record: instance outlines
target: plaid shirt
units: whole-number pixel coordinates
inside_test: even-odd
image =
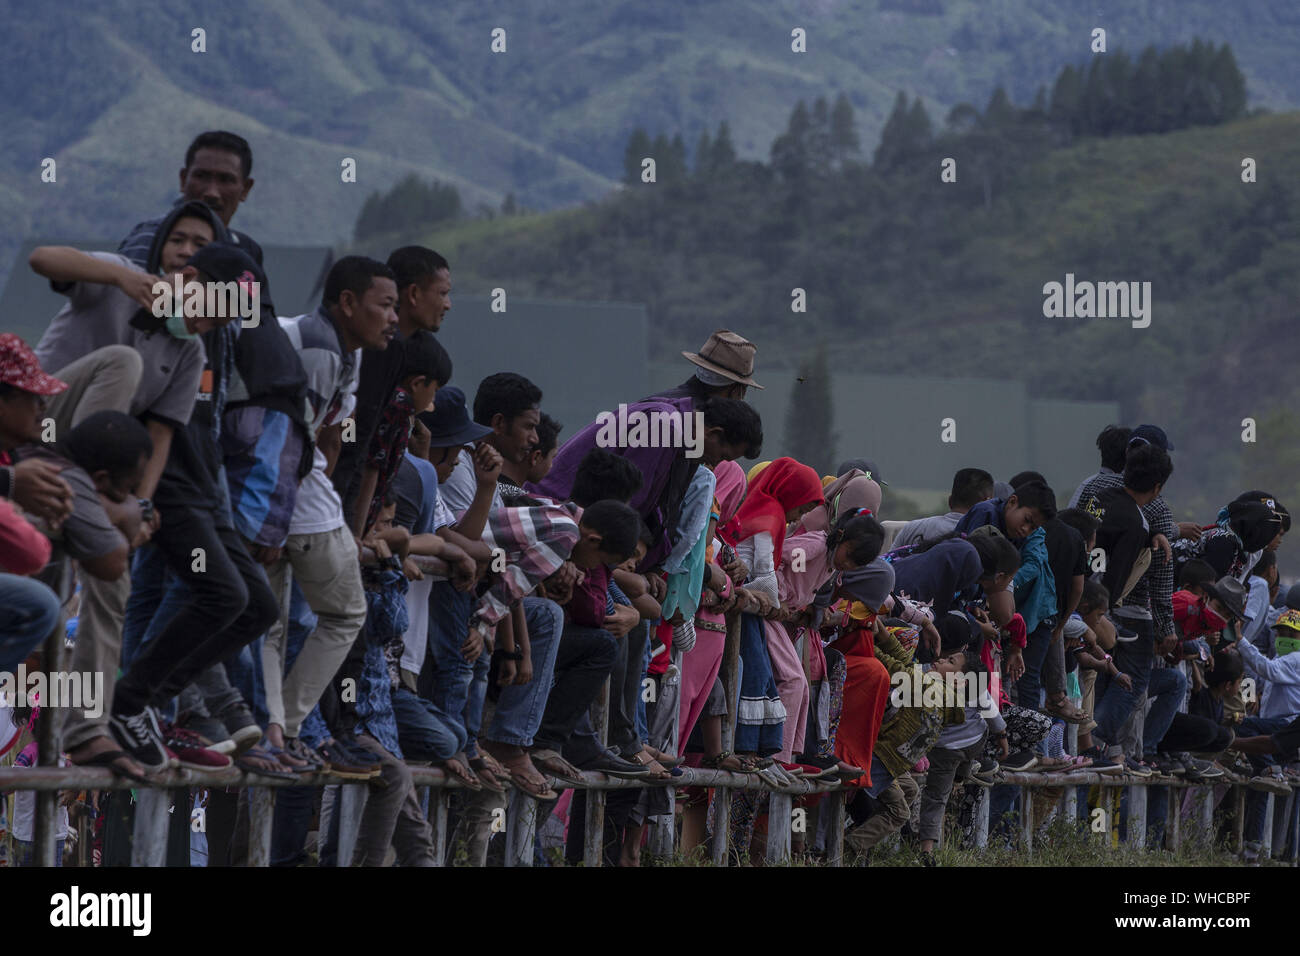
[[[471,625],[493,626],[507,614],[511,606],[530,593],[546,578],[557,571],[570,554],[579,537],[578,524],[579,509],[575,504],[544,504],[533,507],[501,507],[491,513],[482,538],[491,548],[503,548],[506,556],[506,566],[480,600],[471,618]]]
[[[383,411],[371,441],[365,465],[376,469],[378,474],[365,525],[367,531],[377,519],[389,482],[404,458],[409,440],[415,408],[411,395],[399,385],[395,390]]]
[[[1125,606],[1148,607],[1151,613],[1157,640],[1175,632],[1172,602],[1174,575],[1173,562],[1160,555],[1153,559],[1148,569],[1125,600]],[[1161,495],[1141,508],[1152,535],[1162,534],[1172,543],[1178,536],[1178,530],[1168,506]],[[1084,485],[1078,499],[1081,503],[1106,491],[1124,488],[1123,475],[1113,474],[1098,474]]]

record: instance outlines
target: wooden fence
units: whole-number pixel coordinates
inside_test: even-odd
[[[277,788],[338,786],[338,866],[351,865],[370,784],[323,773],[286,779],[230,768],[221,771],[167,770],[143,786],[102,768],[51,766],[49,756],[60,753],[58,720],[40,721],[40,767],[0,769],[0,790],[36,791],[36,865],[54,866],[57,792],[72,790],[136,790],[131,866],[164,866],[172,802],[189,810],[188,795],[197,790],[248,790],[249,811],[248,866],[270,866],[274,793]],[[842,866],[845,803],[840,782],[798,780],[785,786],[758,775],[684,767],[680,776],[654,784],[584,772],[580,785],[556,780],[555,786],[586,791],[583,865],[599,866],[603,857],[605,794],[611,790],[658,786],[673,788],[696,786],[713,788],[715,801],[711,858],[714,865],[727,866],[737,859],[729,842],[732,791],[767,793],[766,862],[777,865],[791,858],[792,830],[791,822],[797,799],[828,794],[818,809],[831,815],[824,825],[827,865]],[[1055,798],[1062,818],[1077,821],[1078,788],[1101,788],[1092,803],[1118,809],[1120,792],[1127,790],[1126,843],[1137,848],[1146,846],[1148,797],[1151,787],[1162,787],[1168,802],[1164,828],[1166,849],[1177,850],[1185,835],[1181,832],[1184,802],[1193,802],[1198,832],[1212,836],[1217,787],[1227,789],[1221,800],[1235,808],[1235,848],[1241,849],[1246,792],[1263,786],[1234,775],[1203,783],[1082,772],[1070,773],[1004,773],[1001,783],[1020,788],[1021,851],[1033,855],[1035,837],[1041,823],[1031,809],[1035,791],[1060,788]],[[517,790],[510,793],[505,822],[505,865],[533,866],[539,819],[539,802]],[[449,799],[464,784],[437,768],[411,766],[415,785],[425,791],[437,858],[441,864],[447,860]],[[1296,865],[1300,828],[1300,802],[1293,787],[1287,795],[1265,791],[1265,826],[1261,859],[1290,837],[1288,860]],[[731,715],[723,724],[723,749],[732,749],[738,687],[739,617],[730,617],[721,672]],[[659,857],[672,856],[676,843],[674,815],[651,817],[648,850]],[[986,847],[990,833],[990,789],[982,786],[976,813],[975,846]],[[594,721],[603,742],[607,727],[608,685],[593,709]],[[47,665],[54,672],[61,662],[63,643],[60,635],[46,643]],[[1106,833],[1113,833],[1114,809],[1106,817]]]

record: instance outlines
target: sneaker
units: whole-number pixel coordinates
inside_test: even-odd
[[[114,737],[131,758],[147,772],[161,771],[171,765],[171,758],[166,749],[154,710],[146,706],[141,712],[131,715],[115,713],[110,714],[109,725]]]
[[[235,754],[239,755],[257,745],[263,734],[262,728],[256,723],[249,708],[242,702],[224,711],[220,718],[226,729],[229,739],[233,741]]]
[[[996,760],[990,757],[982,757],[972,763],[970,776],[973,782],[991,786],[996,783],[1000,775],[1000,765]]]
[[[1153,774],[1152,769],[1142,761],[1134,757],[1125,757],[1123,765],[1124,772],[1132,776],[1143,778],[1150,778]]]
[[[1088,768],[1090,772],[1111,774],[1123,772],[1124,768],[1121,764],[1106,757],[1101,748],[1095,747],[1080,752],[1080,756],[1088,757],[1092,762]]]
[[[1038,758],[1032,751],[1025,749],[1011,755],[1001,762],[1001,768],[1005,771],[1015,773],[1029,771],[1038,763]]]
[[[1195,758],[1186,753],[1176,755],[1184,768],[1185,778],[1190,781],[1197,781],[1220,778],[1224,776],[1226,772],[1224,768],[1213,762]]]
[[[162,728],[166,748],[183,768],[199,770],[221,770],[231,766],[232,762],[229,757],[204,746],[203,740],[198,733],[172,724],[167,724]]]
[[[1158,754],[1153,757],[1144,758],[1143,762],[1151,768],[1155,774],[1167,777],[1176,777],[1185,775],[1187,769],[1181,760],[1167,754]]]
[[[326,764],[326,769],[337,776],[347,779],[369,780],[380,772],[380,763],[372,758],[364,760],[351,752],[336,741],[330,741],[317,748],[315,756]],[[296,737],[292,741],[286,739],[286,750],[299,759],[308,759],[293,748],[294,743],[305,752],[311,753]]]
[[[1115,622],[1116,632],[1116,642],[1129,643],[1137,640],[1138,636],[1138,632]]]
[[[228,755],[235,751],[236,744],[227,731],[226,724],[214,717],[188,713],[178,718],[178,726],[197,735],[205,748],[219,754]]]

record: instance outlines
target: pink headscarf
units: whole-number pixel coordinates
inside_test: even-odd
[[[715,484],[715,497],[718,501],[720,513],[719,525],[727,523],[735,514],[744,498],[747,484],[744,470],[734,461],[723,461],[714,468]]]

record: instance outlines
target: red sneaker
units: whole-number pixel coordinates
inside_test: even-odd
[[[170,755],[174,756],[181,767],[198,770],[220,770],[233,766],[230,757],[206,748],[198,734],[171,724],[167,724],[162,727],[164,741]]]

